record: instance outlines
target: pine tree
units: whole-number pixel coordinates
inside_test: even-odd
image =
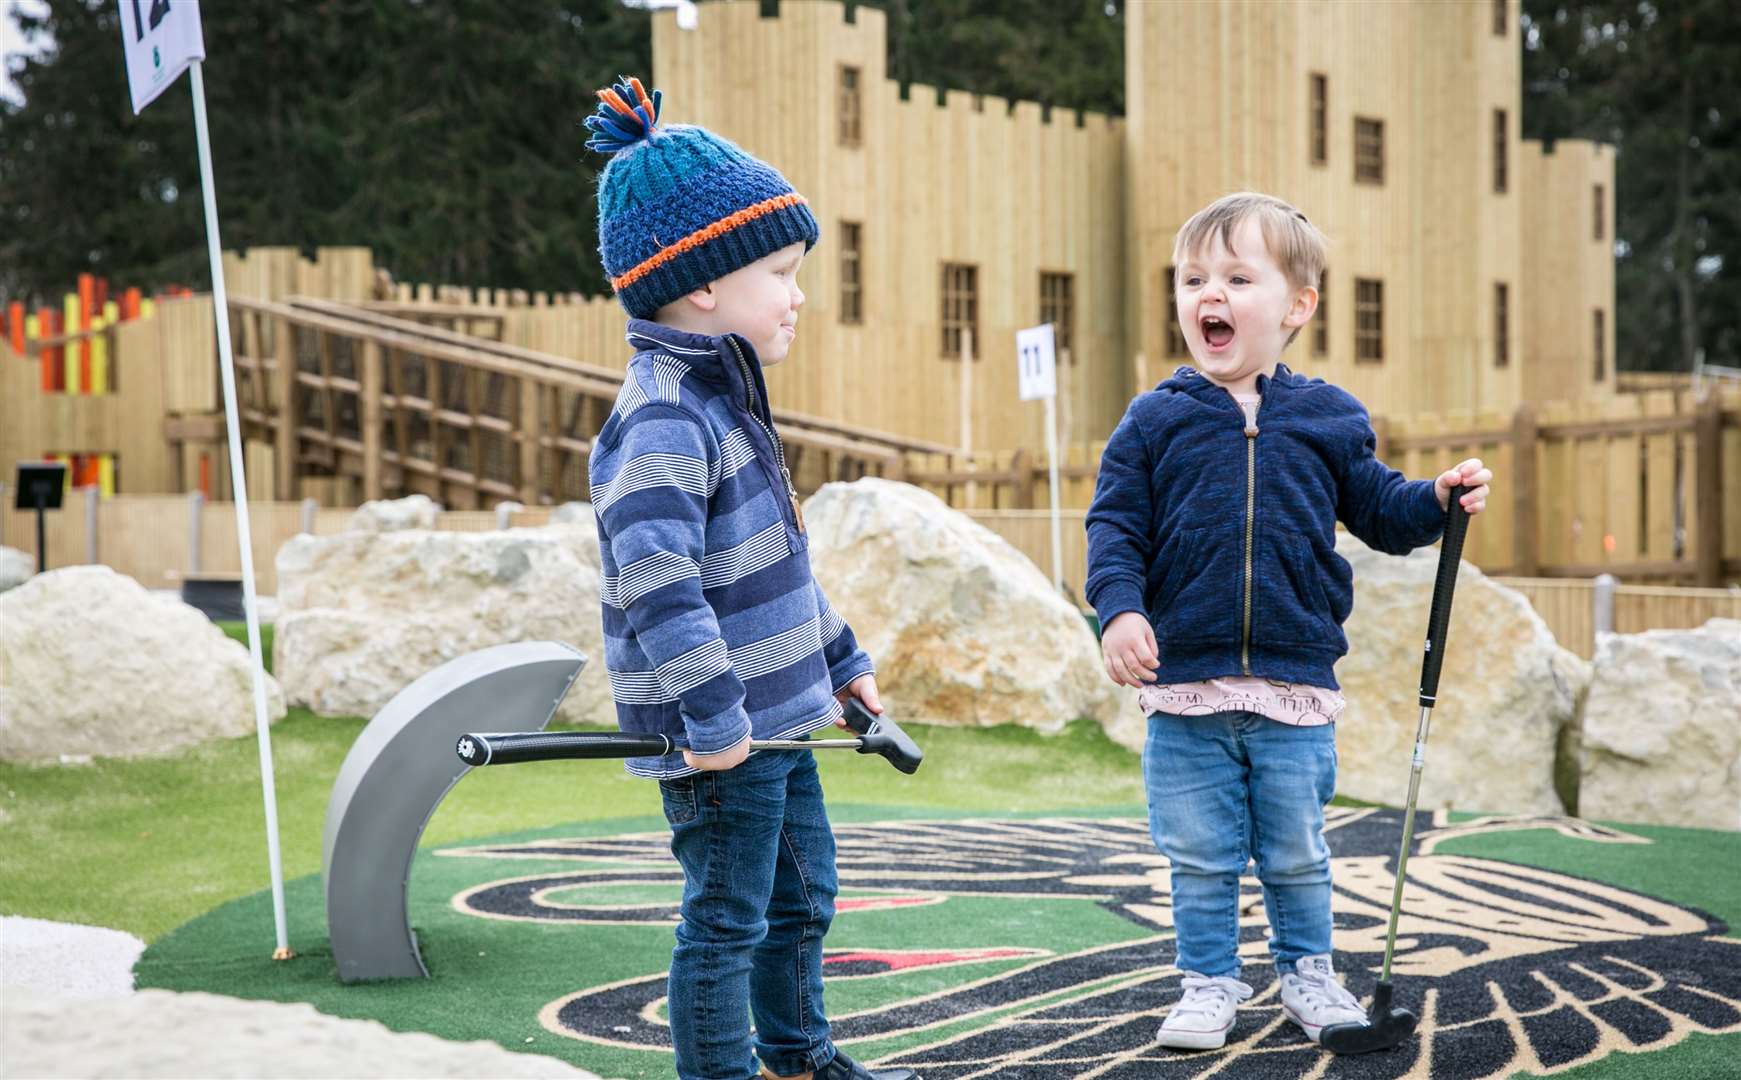
[[[1741,182],[1741,9],[1727,0],[1680,0],[1666,6],[1629,0],[1590,0],[1573,6],[1561,0],[1524,0],[1524,134],[1532,138],[1587,137],[1616,145],[1616,300],[1617,360],[1622,368],[1688,371],[1701,348],[1708,363],[1741,366]]]
[[[592,91],[622,72],[647,72],[651,64],[649,14],[612,0],[379,0],[225,0],[201,7],[207,61],[204,69],[222,239],[228,249],[264,244],[369,246],[401,279],[596,293],[606,288],[598,261],[593,195],[599,159],[585,151],[581,118],[593,107]],[[184,80],[136,118],[131,111],[113,0],[59,0],[43,15],[15,14],[22,28],[52,36],[53,52],[26,61],[16,76],[24,104],[0,103],[0,296],[54,296],[84,270],[127,284],[208,286],[190,99]]]

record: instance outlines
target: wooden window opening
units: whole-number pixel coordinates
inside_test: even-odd
[[[1383,361],[1383,282],[1376,279],[1357,279],[1355,311],[1355,359],[1359,362],[1379,363]]]
[[[1040,323],[1052,323],[1055,328],[1055,346],[1058,353],[1057,359],[1062,362],[1067,350],[1072,364],[1076,360],[1073,344],[1073,323],[1074,317],[1073,294],[1073,274],[1060,272],[1040,272]]]
[[[1355,180],[1360,183],[1383,184],[1385,172],[1384,149],[1384,121],[1357,116],[1354,121],[1355,127]]]
[[[839,223],[841,235],[840,274],[840,321],[844,324],[861,324],[863,319],[862,242],[862,224],[843,220]]]
[[[982,350],[978,321],[977,284],[977,267],[969,264],[944,263],[942,267],[942,330],[941,341],[942,355],[947,359],[959,359],[962,349],[962,331],[971,331],[972,358],[976,361]]]

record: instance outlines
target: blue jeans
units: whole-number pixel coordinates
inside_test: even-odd
[[[1334,724],[1300,728],[1245,711],[1186,717],[1154,712],[1150,717],[1144,765],[1152,838],[1171,864],[1171,900],[1177,943],[1176,967],[1212,977],[1239,973],[1239,878],[1254,859],[1271,928],[1270,948],[1277,972],[1291,972],[1301,957],[1331,952],[1331,881],[1328,849],[1323,836],[1323,807],[1334,794],[1336,763]]]
[[[669,1012],[678,1076],[684,1080],[743,1080],[758,1074],[752,1051],[750,1018],[755,1020],[754,1056],[776,1075],[789,1076],[821,1068],[835,1057],[822,1000],[821,943],[834,915],[837,886],[835,846],[812,753],[763,750],[733,769],[661,781],[664,810],[672,829],[672,850],[684,872],[684,888],[668,987]]]

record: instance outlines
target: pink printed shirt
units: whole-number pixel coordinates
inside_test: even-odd
[[[1340,693],[1324,688],[1245,676],[1231,676],[1198,682],[1144,686],[1139,692],[1138,703],[1145,716],[1155,712],[1191,716],[1240,711],[1255,713],[1279,722],[1297,726],[1313,726],[1334,723],[1344,710],[1346,702]],[[1253,427],[1261,398],[1256,394],[1232,394]]]
[[[1316,726],[1335,722],[1345,709],[1345,699],[1336,691],[1312,686],[1244,676],[1231,676],[1192,683],[1146,685],[1138,693],[1138,703],[1145,716],[1155,712],[1186,716],[1196,716],[1235,711],[1252,712],[1282,723],[1298,726]]]

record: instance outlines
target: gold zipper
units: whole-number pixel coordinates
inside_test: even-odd
[[[1248,451],[1247,488],[1247,501],[1244,542],[1244,600],[1242,642],[1242,674],[1250,677],[1249,650],[1251,623],[1253,570],[1252,553],[1255,507],[1255,440],[1259,430],[1254,423],[1248,423],[1245,429]]]
[[[802,535],[807,533],[800,502],[783,451],[783,445],[778,435],[770,425],[762,422],[756,411],[753,378],[746,361],[734,340],[728,336],[727,341],[731,347],[745,381],[747,409],[753,420],[763,429],[775,451],[776,459],[786,487],[797,530]]]

